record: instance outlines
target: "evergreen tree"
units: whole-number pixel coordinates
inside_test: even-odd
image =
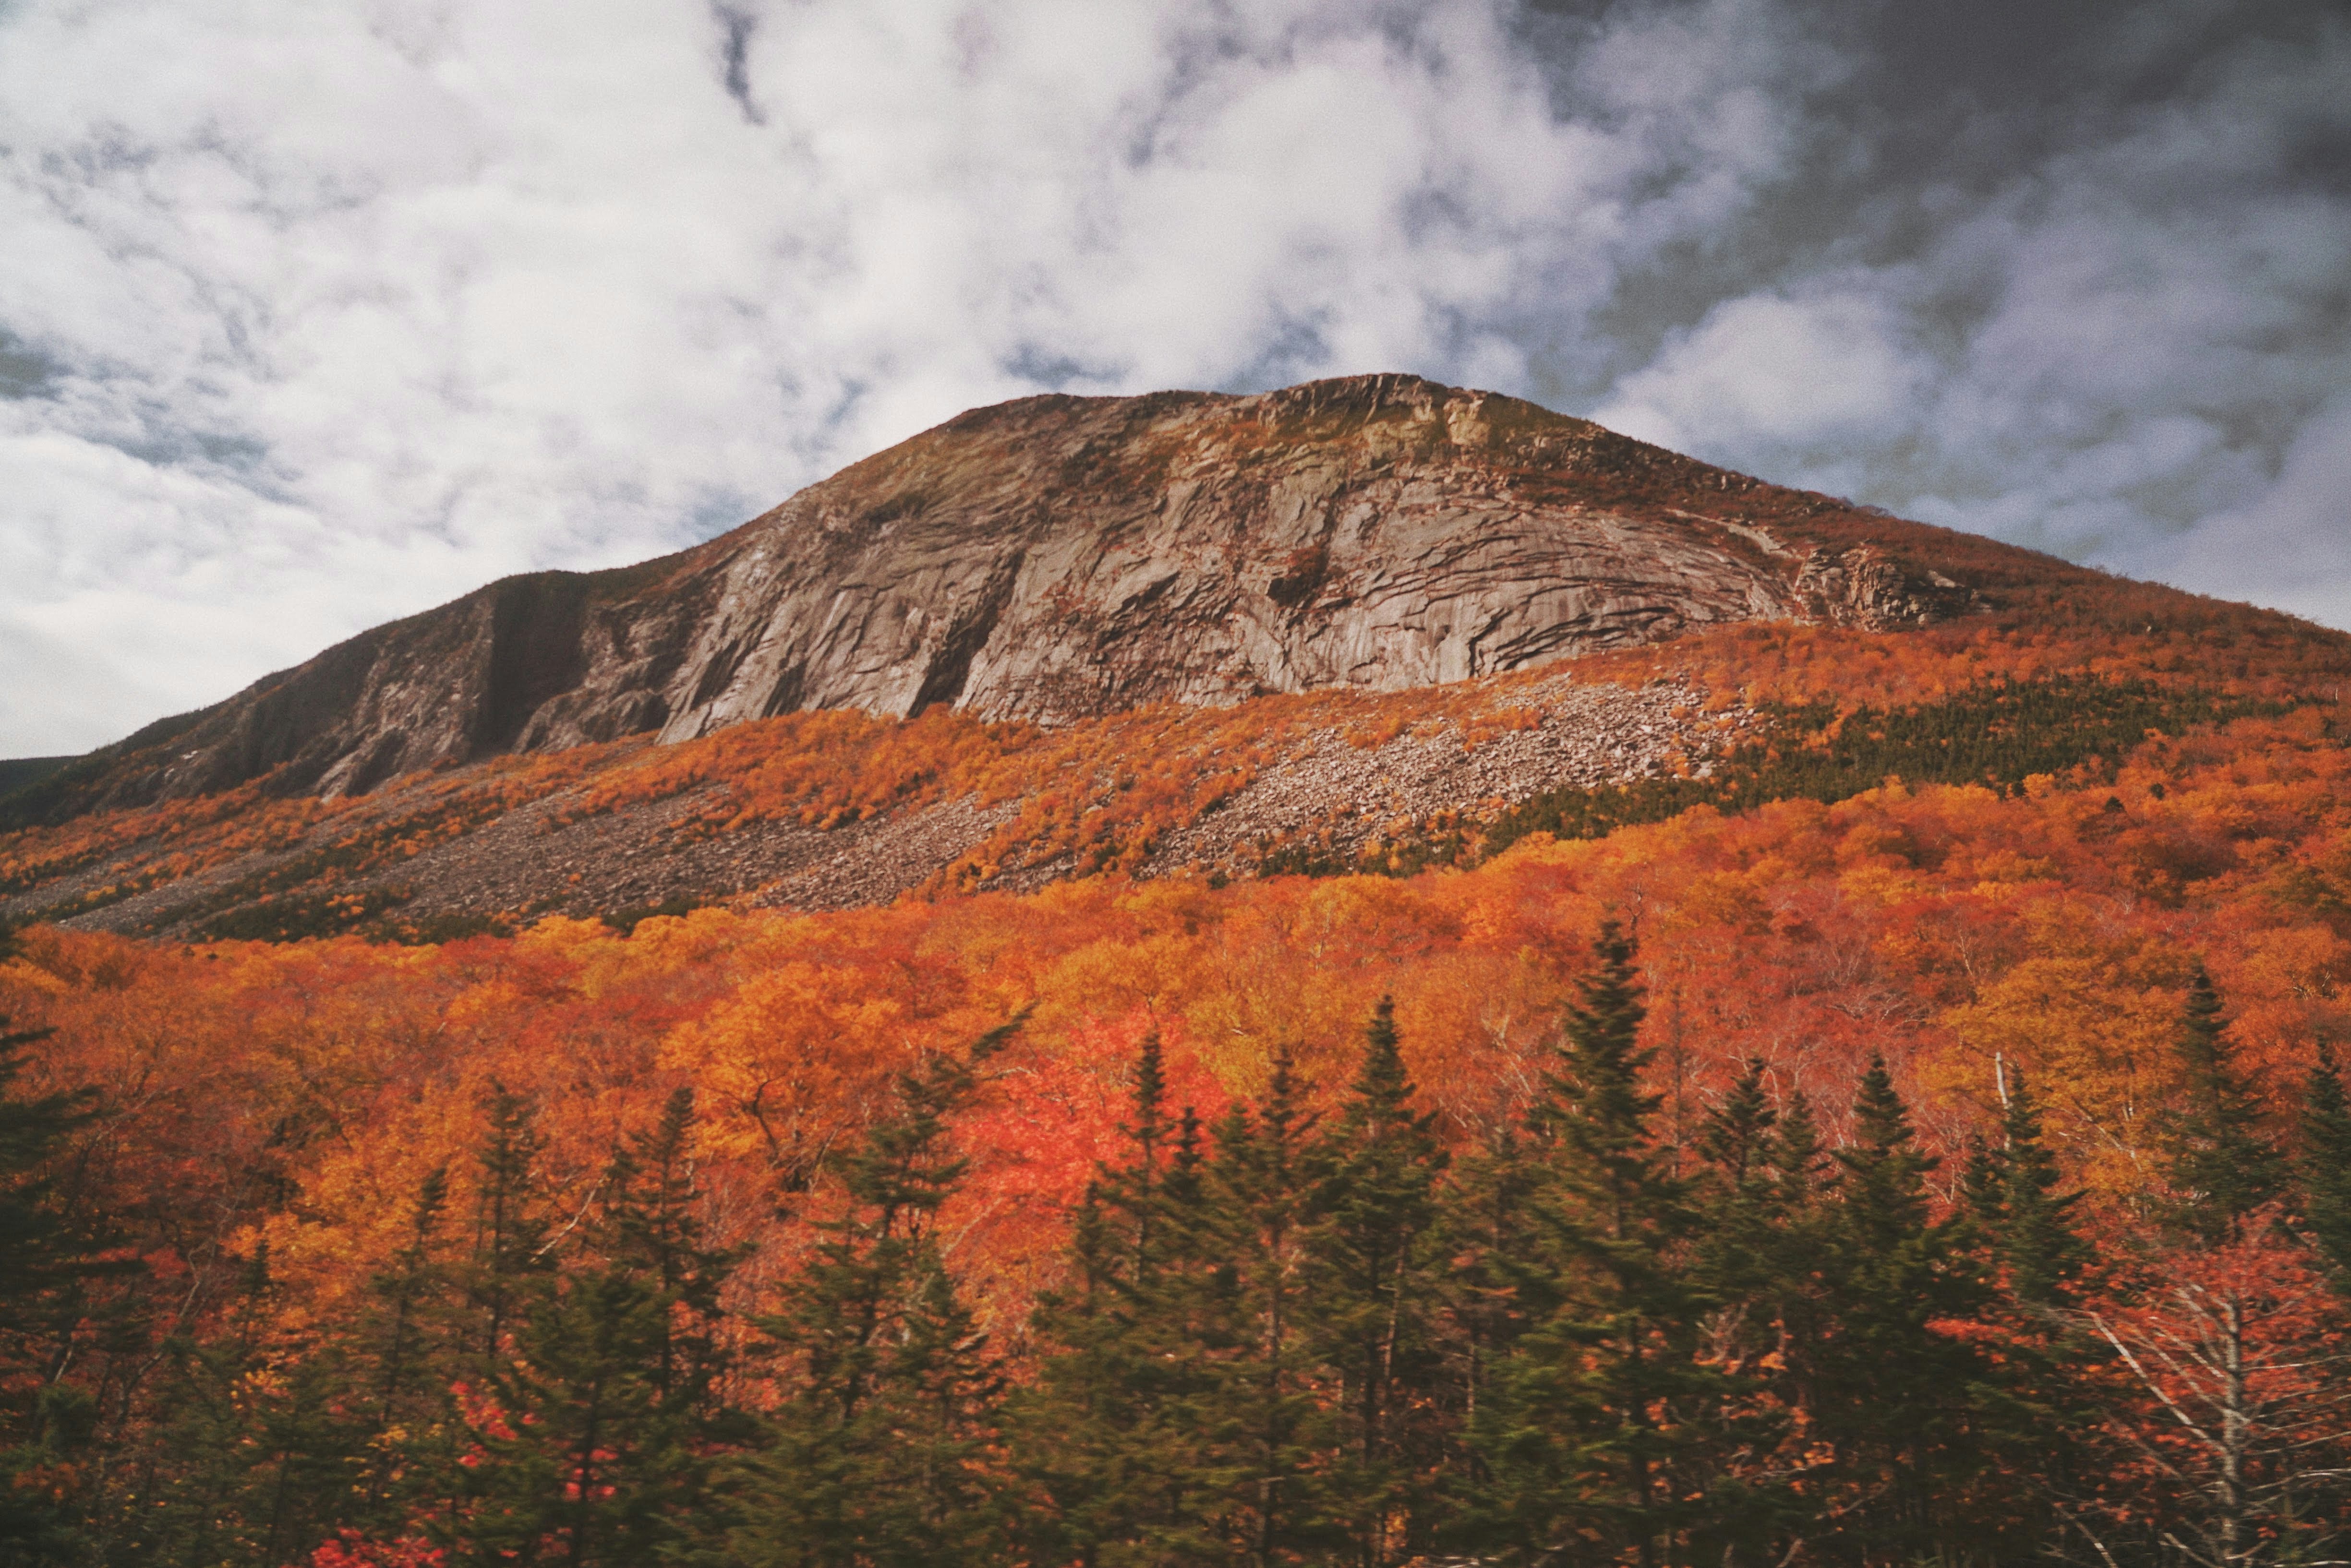
[[[2058,1192],[2062,1179],[2054,1153],[2044,1141],[2040,1109],[2027,1078],[2015,1075],[2002,1117],[1999,1145],[1980,1147],[1969,1168],[1966,1187],[1969,1204],[1994,1263],[2003,1270],[2008,1289],[2019,1302],[2034,1308],[2062,1307],[2071,1302],[2074,1284],[2091,1259],[2092,1248],[2074,1228],[2072,1215],[2083,1194]]]
[[[641,1272],[667,1305],[655,1336],[653,1363],[648,1370],[653,1389],[664,1405],[708,1411],[716,1388],[732,1366],[721,1292],[750,1251],[749,1246],[718,1247],[707,1242],[698,1211],[702,1198],[690,1152],[695,1099],[690,1087],[674,1090],[655,1127],[635,1137],[623,1158],[615,1162],[605,1242],[611,1259]]]
[[[1170,1124],[1159,1041],[1155,1033],[1143,1042],[1132,1090],[1132,1119],[1122,1126],[1128,1156],[1099,1171],[1074,1220],[1067,1285],[1042,1297],[1036,1319],[1042,1355],[1037,1384],[1014,1402],[1011,1414],[1029,1479],[1048,1504],[1028,1521],[1035,1559],[1124,1566],[1196,1562],[1215,1552],[1213,1454],[1206,1428],[1218,1383],[1207,1340],[1221,1330],[1202,1321],[1216,1241],[1208,1219],[1202,1128],[1190,1106]]]
[[[535,1165],[546,1143],[536,1128],[534,1110],[527,1100],[496,1083],[485,1107],[488,1132],[477,1158],[475,1216],[471,1255],[460,1272],[459,1282],[474,1318],[465,1344],[465,1358],[477,1379],[505,1365],[514,1334],[549,1287],[554,1268],[548,1218]]]
[[[224,1330],[207,1343],[175,1334],[162,1346],[169,1370],[158,1402],[160,1465],[121,1555],[163,1564],[232,1564],[274,1568],[305,1555],[333,1526],[358,1469],[334,1406],[342,1387],[308,1334],[281,1328],[279,1293],[265,1242],[247,1260],[225,1314]]]
[[[2095,1451],[2096,1389],[2083,1374],[2104,1356],[2104,1347],[2073,1310],[2083,1291],[2095,1251],[2074,1228],[2074,1211],[2083,1194],[2063,1192],[2055,1155],[2044,1140],[2041,1112],[2029,1080],[2019,1073],[2011,1078],[1996,1144],[1978,1142],[1964,1184],[1969,1211],[1999,1293],[1978,1310],[2004,1335],[2001,1355],[1977,1383],[1976,1417],[1996,1469],[2032,1483],[1985,1488],[1973,1514],[1980,1541],[2004,1530],[2006,1549],[2027,1552],[2045,1544],[2064,1528],[2051,1499],[2078,1499],[2115,1466]]]
[[[2305,1089],[2301,1116],[2300,1174],[2302,1221],[2313,1243],[2335,1272],[2338,1282],[2351,1286],[2351,1109],[2331,1046],[2322,1042]]]
[[[949,1147],[946,1120],[974,1086],[973,1066],[1000,1046],[1019,1020],[978,1041],[966,1061],[942,1056],[899,1078],[898,1105],[839,1165],[846,1211],[818,1227],[824,1239],[802,1273],[788,1286],[784,1310],[762,1324],[793,1365],[798,1382],[747,1479],[748,1496],[727,1545],[727,1560],[765,1568],[884,1568],[995,1560],[1005,1554],[1006,1508],[994,1459],[1003,1379],[997,1361],[954,1288],[935,1233],[935,1220],[967,1168]]]
[[[1761,1546],[1768,1558],[1782,1557],[1805,1532],[1804,1509],[1783,1478],[1802,1469],[1809,1434],[1793,1414],[1812,1406],[1815,1349],[1834,1314],[1823,1285],[1831,1239],[1820,1195],[1825,1158],[1808,1102],[1799,1091],[1776,1109],[1766,1092],[1763,1063],[1751,1060],[1701,1126],[1696,1149],[1701,1158],[1695,1269],[1716,1309],[1708,1324],[1714,1364],[1753,1397],[1724,1408],[1715,1417],[1731,1460],[1718,1487],[1740,1498],[1750,1512],[1740,1545]]]
[[[1970,1132],[1965,1144],[1967,1154],[1959,1186],[1959,1197],[1966,1210],[1982,1231],[1988,1234],[1997,1227],[2005,1211],[2006,1155],[2002,1147],[1979,1132]]]
[[[426,1174],[410,1210],[407,1240],[369,1285],[371,1302],[336,1350],[337,1374],[350,1397],[351,1446],[359,1451],[360,1476],[351,1513],[337,1522],[367,1532],[399,1532],[417,1511],[448,1490],[445,1477],[453,1456],[445,1392],[455,1369],[448,1269],[439,1254],[448,1198],[447,1169],[442,1166]]]
[[[517,1353],[486,1385],[494,1405],[477,1408],[471,1424],[484,1458],[470,1468],[462,1544],[478,1561],[576,1564],[636,1564],[676,1550],[691,1540],[709,1498],[713,1460],[721,1445],[748,1434],[717,1393],[726,1364],[718,1293],[743,1254],[703,1241],[688,1153],[693,1119],[692,1092],[682,1088],[671,1096],[658,1123],[618,1149],[597,1187],[591,1224],[580,1232],[580,1262],[537,1295],[513,1337]],[[492,1150],[515,1145],[494,1122]]]
[[[340,1529],[396,1538],[444,1503],[456,1484],[446,1392],[455,1361],[444,1268],[435,1251],[448,1193],[444,1169],[428,1173],[411,1209],[407,1241],[369,1282],[365,1305],[341,1329],[324,1334],[278,1328],[266,1248],[257,1251],[245,1283],[235,1333],[208,1346],[183,1348],[178,1392],[184,1430],[215,1438],[189,1444],[191,1453],[212,1449],[199,1466],[202,1503],[229,1557],[268,1567],[302,1558]]]
[[[1778,1339],[1772,1352],[1780,1365],[1771,1378],[1782,1409],[1810,1409],[1815,1405],[1823,1348],[1833,1334],[1836,1310],[1832,1297],[1840,1247],[1839,1207],[1832,1202],[1835,1166],[1809,1096],[1792,1089],[1777,1115],[1768,1155],[1769,1202],[1778,1221],[1764,1264],[1765,1299],[1758,1308],[1771,1320]]]
[[[1219,1125],[1205,1178],[1204,1220],[1211,1240],[1196,1331],[1214,1376],[1203,1428],[1207,1487],[1226,1556],[1261,1567],[1308,1552],[1322,1561],[1343,1540],[1348,1505],[1329,1491],[1331,1435],[1309,1315],[1313,1303],[1307,1210],[1311,1179],[1311,1127],[1286,1053],[1277,1059],[1267,1096],[1252,1109],[1235,1108]]]
[[[1436,1185],[1447,1159],[1434,1133],[1434,1117],[1412,1109],[1413,1085],[1402,1061],[1392,1002],[1383,998],[1366,1032],[1366,1048],[1353,1086],[1316,1153],[1313,1229],[1308,1241],[1311,1334],[1317,1355],[1335,1376],[1333,1487],[1346,1501],[1353,1558],[1370,1568],[1390,1562],[1392,1542],[1408,1557],[1426,1548],[1431,1525],[1429,1481],[1443,1459],[1437,1316],[1444,1282]]]
[[[53,1157],[69,1136],[94,1119],[93,1096],[86,1091],[23,1096],[17,1086],[28,1064],[28,1054],[51,1031],[12,1031],[0,1016],[0,1561],[69,1562],[87,1542],[83,1522],[90,1502],[81,1483],[97,1431],[97,1408],[87,1392],[60,1379],[78,1334],[91,1316],[90,1286],[104,1277],[136,1272],[137,1264],[108,1262],[101,1256],[113,1239],[106,1217],[69,1211],[47,1169]],[[0,961],[9,956],[10,934],[0,927]]]
[[[1474,1512],[1492,1480],[1479,1437],[1489,1430],[1499,1382],[1525,1331],[1556,1306],[1553,1278],[1544,1267],[1544,1251],[1531,1213],[1542,1182],[1534,1138],[1507,1122],[1452,1167],[1452,1179],[1440,1191],[1440,1241],[1450,1257],[1441,1346],[1445,1359],[1446,1464],[1436,1481],[1445,1516],[1456,1519]]]
[[[2181,1103],[2162,1124],[2162,1172],[2174,1195],[2171,1217],[2179,1227],[2209,1245],[2236,1239],[2249,1216],[2287,1192],[2290,1173],[2283,1157],[2264,1133],[2259,1098],[2239,1071],[2222,1018],[2222,1002],[2200,963],[2192,976],[2177,1048],[2185,1072]]]
[[[1940,1162],[1917,1147],[1915,1130],[1882,1058],[1863,1075],[1855,1104],[1853,1141],[1834,1153],[1837,1200],[1826,1263],[1828,1315],[1810,1347],[1813,1439],[1832,1456],[1807,1486],[1834,1495],[1834,1523],[1819,1544],[1833,1560],[1863,1563],[1902,1561],[1965,1548],[1975,1527],[1964,1504],[1988,1458],[1978,1416],[1987,1364],[1970,1340],[1938,1332],[1939,1322],[1966,1318],[1988,1303],[1988,1293],[1968,1254],[1972,1239],[1964,1215],[1935,1220],[1926,1179]]]
[[[1817,1203],[1832,1163],[1825,1153],[1825,1141],[1808,1097],[1800,1089],[1791,1093],[1785,1108],[1779,1115],[1769,1159],[1779,1191],[1778,1200],[1782,1208],[1792,1211],[1810,1209]]]
[[[1780,1227],[1788,1210],[1787,1196],[1772,1162],[1780,1143],[1774,1130],[1779,1118],[1764,1089],[1763,1063],[1751,1059],[1719,1106],[1708,1110],[1701,1125],[1695,1151],[1704,1162],[1700,1208],[1704,1271],[1714,1294],[1725,1302],[1762,1305],[1761,1312],[1750,1311],[1744,1327],[1759,1345],[1774,1329],[1769,1301],[1782,1267]]]
[[[1632,944],[1612,920],[1601,928],[1595,968],[1564,1022],[1565,1045],[1531,1122],[1546,1147],[1544,1176],[1534,1204],[1557,1304],[1516,1344],[1475,1435],[1489,1475],[1469,1532],[1482,1547],[1509,1549],[1518,1561],[1545,1562],[1573,1549],[1649,1563],[1719,1555],[1756,1526],[1754,1501],[1719,1470],[1719,1411],[1736,1393],[1735,1380],[1708,1363],[1702,1325],[1715,1305],[1691,1267],[1688,1241],[1697,1222],[1690,1193],[1650,1126],[1662,1100],[1640,1083],[1651,1054],[1637,1044],[1643,1009]]]

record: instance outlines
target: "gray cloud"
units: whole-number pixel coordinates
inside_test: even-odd
[[[1527,394],[1755,472],[2339,621],[2351,620],[2351,551],[2342,545],[2346,293],[2346,30],[2311,5],[1933,7],[1745,0],[1547,6],[1429,0],[1006,0],[999,4],[371,0],[193,11],[155,0],[35,0],[0,20],[0,641],[23,679],[0,686],[0,753],[85,747],[508,570],[613,564],[709,536],[845,462],[971,405],[1036,390],[1272,386],[1309,376],[1396,368]],[[2267,576],[2247,564],[2291,550],[2299,565]]]
[[[2159,7],[1915,7],[1886,11],[1863,66],[1813,108],[1816,134],[1789,179],[1800,221],[1764,202],[1738,245],[1742,265],[1711,272],[1682,321],[1661,319],[1646,363],[1619,374],[1598,400],[1597,417],[1738,466],[2203,590],[2245,593],[2336,624],[2351,624],[2351,578],[2336,551],[2304,549],[2290,589],[2235,565],[2291,512],[2306,541],[2346,531],[2341,511],[2321,520],[2289,454],[2327,450],[2331,395],[2351,379],[2351,209],[2342,188],[2351,156],[2351,31],[2323,7],[2186,5]]]

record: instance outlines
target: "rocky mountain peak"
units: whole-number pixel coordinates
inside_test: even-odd
[[[936,702],[1052,724],[1156,701],[1220,704],[1263,693],[1336,687],[1386,690],[1453,680],[1731,621],[1791,618],[1893,628],[1965,612],[1970,589],[1819,524],[1853,509],[1708,466],[1509,397],[1381,374],[1326,380],[1250,396],[1167,391],[1132,398],[1032,397],[968,412],[844,470],[708,545],[622,571],[510,577],[433,611],[371,630],[210,709],[126,742],[83,801],[124,804],[203,793],[269,774],[283,791],[360,794],[396,774],[503,753],[553,750],[648,731],[678,741],[743,721],[817,707],[907,716]]]

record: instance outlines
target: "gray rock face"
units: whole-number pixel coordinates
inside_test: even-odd
[[[904,715],[937,701],[1055,722],[1160,700],[1204,703],[1337,685],[1388,689],[1449,680],[1721,621],[1799,614],[1790,584],[1744,540],[1724,531],[1656,524],[1535,494],[1497,456],[1565,467],[1616,441],[1592,425],[1544,416],[1529,406],[1395,377],[1317,385],[1254,398],[1037,399],[967,417],[807,491],[749,526],[745,547],[721,568],[715,615],[667,691],[666,739],[799,707],[852,707]],[[1511,441],[1492,428],[1493,416],[1551,426]]]
[[[1163,700],[1204,704],[1329,686],[1387,689],[1447,681],[1736,620],[1815,619],[1881,627],[1924,622],[1966,609],[1970,593],[1945,577],[1927,582],[1865,546],[1834,552],[1803,535],[1803,520],[1829,504],[1722,472],[1511,399],[1383,375],[1321,382],[1256,396],[1165,393],[1128,399],[1033,398],[971,412],[847,469],[709,545],[621,572],[511,577],[424,615],[374,629],[227,701],[107,770],[104,805],[188,795],[271,774],[275,789],[355,794],[402,772],[505,752],[552,750],[654,729],[668,741],[791,710],[839,707],[905,716],[937,702],[1052,722]]]

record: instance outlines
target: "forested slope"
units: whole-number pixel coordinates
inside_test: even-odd
[[[664,745],[640,735],[402,772],[339,794],[268,770],[208,792],[89,810],[107,770],[183,732],[167,725],[49,782],[0,841],[0,1562],[266,1568],[483,1564],[1902,1563],[2324,1563],[2351,1547],[2351,1128],[2334,1050],[2351,1034],[2351,639],[1773,491],[1818,550],[1975,597],[1899,623],[1768,617],[1432,686],[1279,691],[1218,706],[1158,701],[1055,722],[962,710],[778,711]]]
[[[2179,1562],[2178,1541],[2319,1552],[2342,1519],[2339,1251],[2348,1169],[2321,1044],[2341,1035],[2351,938],[2351,841],[2333,709],[2262,698],[2260,711],[2173,714],[2181,732],[2003,787],[1900,784],[1727,814],[1708,805],[1582,841],[1531,833],[1479,865],[1413,876],[1081,881],[827,915],[717,909],[613,924],[564,919],[439,946],[151,942],[36,928],[0,980],[16,1023],[44,1029],[15,1094],[92,1093],[51,1125],[56,1272],[20,1293],[14,1365],[66,1371],[16,1384],[19,1519],[110,1561],[640,1561],[657,1545],[746,1562],[1122,1560],[1403,1561],[1442,1552],[1531,1563],[1568,1539],[1605,1559],[1902,1562],[1923,1551]],[[2164,1403],[2226,1396],[2202,1355],[2222,1317],[2252,1357],[2252,1378],[2192,1431]],[[1392,997],[1396,1060],[1365,1053]],[[1638,950],[1593,947],[1614,919]]]

